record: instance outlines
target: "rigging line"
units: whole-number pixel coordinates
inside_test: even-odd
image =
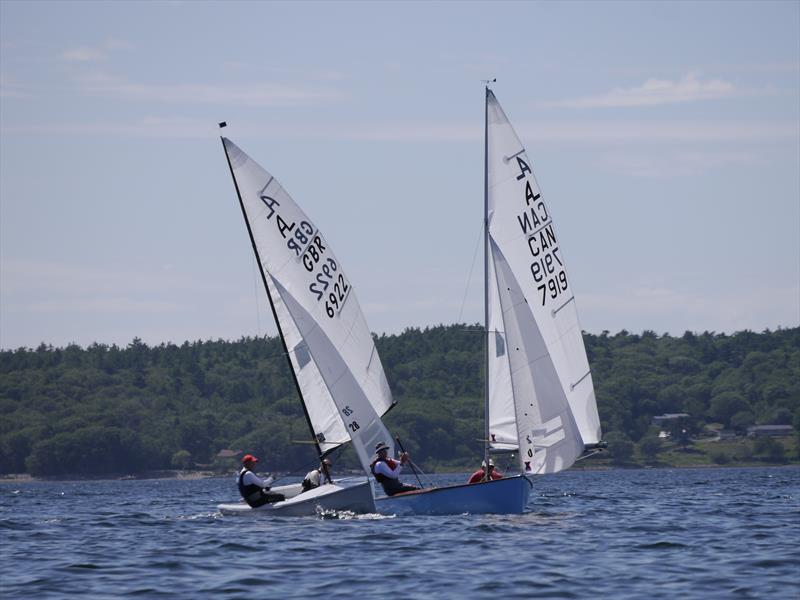
[[[420,475],[426,479],[427,484],[431,487],[436,487],[435,484],[430,476],[420,469],[418,465],[409,459],[409,463],[416,471]]]
[[[475,261],[477,256],[478,250],[482,236],[484,225],[482,222],[478,234],[478,238],[476,242],[471,265],[462,301],[461,307],[457,321],[460,323],[463,315],[466,299],[471,281],[472,274],[474,270]]]
[[[256,268],[256,257],[254,257],[252,264],[253,275],[254,293],[255,303],[256,307],[257,323],[257,331],[259,338],[261,335],[260,310],[259,303],[258,275]]]

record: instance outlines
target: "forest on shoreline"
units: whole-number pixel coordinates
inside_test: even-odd
[[[263,457],[266,470],[299,471],[315,461],[310,436],[279,339],[266,337],[149,346],[136,339],[125,347],[103,345],[25,348],[0,351],[0,474],[27,473],[36,476],[131,474],[170,469],[231,470],[236,459],[219,455],[221,450],[252,452]],[[800,327],[759,333],[659,335],[653,332],[584,333],[605,438],[610,451],[576,466],[635,465],[665,466],[779,464],[798,460],[800,423]],[[386,424],[426,471],[469,469],[481,461],[483,428],[483,353],[479,326],[456,325],[406,329],[402,334],[376,336],[376,343],[397,404],[385,417]],[[792,437],[751,439],[741,436],[755,424],[794,425]],[[686,413],[690,416],[674,423],[668,439],[658,436],[663,427],[653,427],[653,417],[666,413]],[[334,456],[339,471],[358,466],[351,448]],[[720,435],[729,432],[741,434],[729,439]]]

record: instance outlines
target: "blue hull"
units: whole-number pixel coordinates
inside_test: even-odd
[[[529,479],[522,475],[492,481],[474,484],[466,484],[424,489],[419,491],[403,493],[390,497],[380,497],[375,500],[376,510],[382,514],[393,514],[406,515],[413,514],[436,515],[446,515],[467,513],[474,514],[522,514],[527,504],[532,485]]]

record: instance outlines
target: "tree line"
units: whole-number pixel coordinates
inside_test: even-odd
[[[247,338],[234,341],[201,341],[149,346],[137,338],[125,347],[104,345],[24,348],[0,351],[0,472],[42,475],[129,473],[212,464],[221,449],[241,450],[263,456],[268,469],[299,470],[315,461],[310,435],[279,338]],[[616,444],[648,444],[653,415],[688,412],[687,428],[695,432],[712,423],[741,432],[753,424],[792,424],[800,432],[800,327],[759,333],[658,335],[652,331],[584,334],[604,435]],[[389,429],[401,438],[417,463],[429,469],[465,468],[481,461],[483,429],[483,349],[480,325],[455,325],[407,329],[401,334],[376,336],[376,343],[397,405],[384,418]],[[337,457],[338,467],[357,467],[354,453],[348,449]]]

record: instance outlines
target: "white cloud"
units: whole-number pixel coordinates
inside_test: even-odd
[[[522,122],[516,128],[524,142],[527,138],[539,142],[577,142],[582,144],[687,142],[728,142],[797,140],[800,133],[800,124],[796,121],[752,120],[721,121],[717,120],[677,121],[629,119],[620,120]]]
[[[0,98],[25,98],[29,96],[26,87],[8,78],[4,75],[0,74]]]
[[[80,62],[93,62],[103,60],[105,57],[105,53],[98,48],[84,47],[79,47],[63,51],[59,56],[62,60]]]
[[[102,61],[107,59],[109,53],[116,50],[127,49],[131,47],[129,43],[122,40],[114,39],[110,39],[97,46],[82,46],[66,49],[59,54],[59,58],[69,62],[90,63]]]
[[[575,108],[600,108],[652,106],[731,97],[741,92],[731,83],[719,79],[703,81],[694,73],[689,73],[678,81],[650,78],[639,86],[628,88],[616,88],[604,94],[574,99],[568,99],[544,104],[548,106]]]
[[[603,162],[612,170],[621,172],[627,175],[642,177],[670,177],[696,174],[710,170],[731,166],[752,166],[763,162],[756,154],[745,152],[698,152],[694,151],[666,155],[660,154],[612,154],[605,157]]]
[[[92,298],[33,302],[25,305],[24,310],[28,312],[39,313],[57,313],[61,314],[80,313],[118,313],[122,314],[141,313],[174,313],[185,309],[182,305],[174,302],[144,299],[140,300],[124,297],[109,297],[105,298]]]
[[[796,142],[800,139],[800,124],[796,121],[680,121],[630,120],[550,121],[525,121],[515,124],[515,128],[524,142],[534,142],[538,145],[555,143],[585,147],[591,145],[646,145],[715,143]],[[355,141],[401,143],[471,143],[482,140],[483,130],[480,122],[361,122],[336,125],[288,121],[275,122],[248,121],[229,124],[229,131],[239,139],[253,138],[286,141]],[[202,139],[216,136],[219,132],[214,118],[201,119],[170,115],[144,117],[129,121],[45,122],[5,126],[0,133],[4,135],[99,135],[159,139]],[[737,160],[734,153],[718,155],[715,161],[740,162],[750,155],[743,151]]]
[[[196,288],[197,284],[187,276],[182,277],[171,269],[156,269],[128,270],[28,259],[4,259],[0,265],[0,281],[2,281],[2,294],[6,297],[41,297],[52,298],[57,301],[67,301],[71,299],[85,299],[94,301],[99,298],[116,298],[122,294],[128,297],[149,293],[188,288]],[[40,302],[43,307],[48,304]]]
[[[124,79],[99,72],[85,74],[77,80],[79,91],[89,95],[109,96],[128,101],[169,103],[185,105],[190,104],[214,104],[236,106],[287,106],[310,105],[337,101],[344,97],[342,92],[328,85],[268,83],[249,83],[227,84],[201,83],[166,84],[130,82]]]

